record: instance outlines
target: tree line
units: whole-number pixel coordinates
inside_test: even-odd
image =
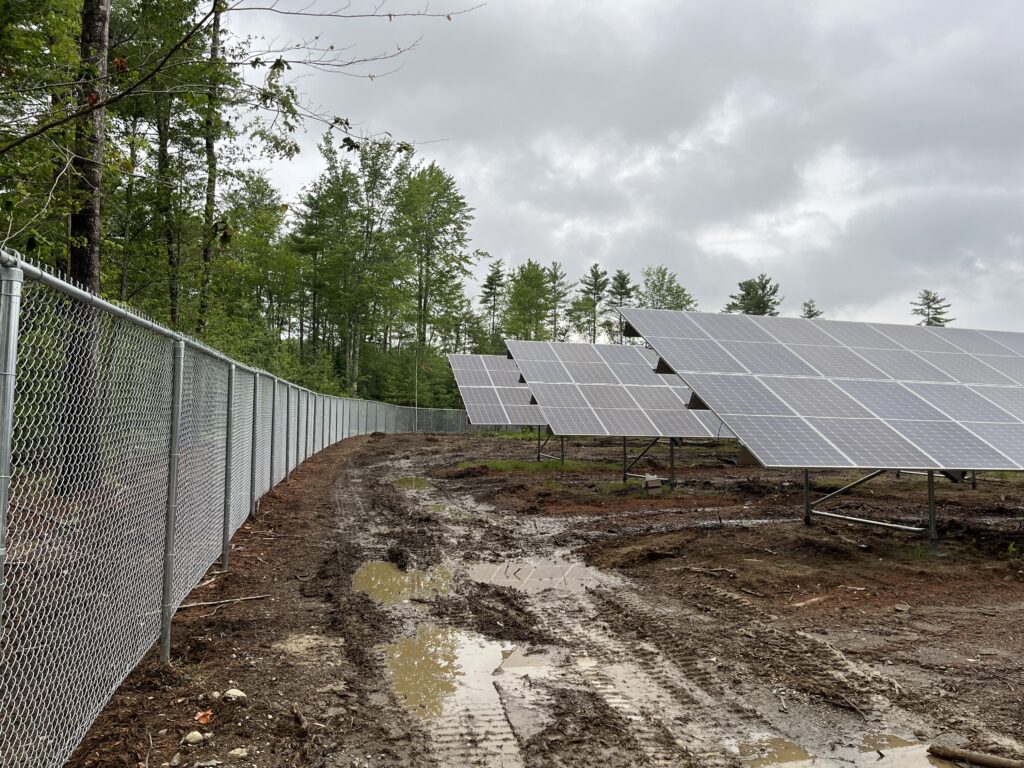
[[[222,0],[19,0],[0,4],[0,245],[14,249],[110,300],[132,307],[248,363],[323,392],[367,396],[401,404],[453,406],[460,402],[444,353],[454,352],[504,353],[504,338],[624,342],[617,307],[697,310],[696,300],[667,265],[644,266],[636,276],[594,264],[573,280],[560,262],[511,264],[482,250],[470,250],[468,234],[474,211],[447,170],[419,158],[412,144],[387,136],[357,136],[348,117],[324,113],[297,87],[290,73],[311,69],[374,78],[372,69],[403,53],[403,47],[361,58],[323,38],[268,42],[232,33],[240,14],[315,14],[322,23],[391,22],[405,15],[452,20],[450,12],[387,13],[378,6],[366,13],[268,2],[256,6]],[[302,128],[319,128],[323,172],[289,205],[255,161],[266,157],[292,158],[300,149],[295,135]],[[778,283],[763,274],[741,282],[722,311],[777,315],[783,299]],[[914,310],[927,325],[947,322],[948,302],[926,290]],[[477,264],[487,273],[476,295],[467,286]],[[801,307],[804,317],[821,316],[812,299]]]

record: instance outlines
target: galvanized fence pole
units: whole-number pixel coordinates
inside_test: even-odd
[[[286,385],[285,390],[285,425],[284,429],[285,443],[285,479],[290,478],[292,457],[291,448],[292,444],[289,426],[292,420],[291,407],[291,393],[292,389],[291,385]]]
[[[235,423],[233,410],[234,406],[235,365],[231,364],[228,371],[227,398],[226,440],[225,455],[225,483],[222,530],[222,546],[220,562],[221,570],[227,570],[229,566],[230,538],[231,534],[230,528],[232,503],[232,473]]]
[[[257,501],[258,436],[259,432],[260,397],[260,374],[254,372],[253,383],[252,437],[250,469],[250,484],[249,515],[255,517]]]
[[[269,479],[268,483],[271,488],[275,485],[276,454],[278,449],[276,437],[277,392],[278,379],[274,378],[272,380],[271,402],[270,433],[270,440]]]
[[[170,437],[168,455],[168,469],[163,570],[161,613],[160,648],[159,654],[160,662],[166,664],[170,661],[171,623],[174,615],[173,596],[173,579],[175,564],[177,500],[179,464],[179,445],[181,418],[185,343],[179,339],[174,345],[174,361],[172,387],[172,403]]]
[[[6,542],[12,468],[12,453],[15,385],[17,362],[17,349],[19,333],[19,315],[23,277],[23,271],[15,267],[1,267],[0,272],[0,618],[4,613],[6,582]],[[3,627],[0,623],[0,638],[4,637]]]

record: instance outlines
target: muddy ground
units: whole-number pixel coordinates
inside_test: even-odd
[[[801,523],[801,475],[729,466],[727,449],[699,445],[681,450],[676,491],[621,484],[621,443],[569,443],[566,465],[532,465],[533,444],[503,437],[376,435],[340,444],[311,459],[262,501],[260,515],[235,535],[229,572],[214,567],[187,603],[255,599],[182,609],[174,621],[173,666],[161,669],[152,653],[116,693],[69,766],[362,766],[571,766],[950,765],[925,756],[927,744],[942,743],[1024,758],[1024,481],[982,476],[977,490],[942,482],[936,491],[942,546],[933,554],[921,536],[817,519],[810,529]],[[830,503],[830,510],[918,525],[926,499],[922,478],[884,476]],[[816,473],[817,495],[839,487],[853,476]],[[664,448],[637,464],[641,472],[664,472]],[[194,748],[181,742],[192,730],[208,737]],[[244,690],[246,700],[226,700],[230,688]]]

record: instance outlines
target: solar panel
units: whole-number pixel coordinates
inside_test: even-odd
[[[713,414],[698,415],[687,408],[691,392],[676,375],[661,375],[653,372],[659,356],[650,350],[637,345],[570,344],[508,340],[506,344],[515,361],[519,362],[522,374],[553,433],[560,435],[596,435],[650,437],[696,437],[731,436]],[[683,323],[673,325],[688,332],[700,332],[695,325]]]
[[[758,460],[767,466],[812,468],[850,466],[874,469],[1024,469],[1024,334],[887,324],[695,313],[622,308],[628,330],[644,336],[661,357],[725,423]]]
[[[504,356],[448,354],[448,359],[453,371],[470,422],[475,425],[506,426],[541,425],[545,423],[540,409],[530,402],[532,395],[528,386],[520,382],[520,372],[515,362]]]

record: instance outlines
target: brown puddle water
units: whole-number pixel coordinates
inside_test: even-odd
[[[533,593],[548,589],[570,592],[583,592],[588,588],[610,581],[610,577],[591,567],[559,558],[538,558],[496,563],[478,563],[471,566],[469,574],[472,580],[484,583],[514,588],[529,593]]]
[[[752,768],[793,762],[810,760],[813,756],[797,744],[781,738],[770,738],[761,741],[740,743],[739,748],[740,760],[747,766]]]
[[[404,602],[414,598],[427,599],[437,594],[447,594],[451,587],[452,573],[443,567],[439,567],[427,572],[415,570],[401,571],[394,563],[382,561],[372,561],[363,564],[352,576],[352,589],[365,593],[376,602],[389,605]]]

